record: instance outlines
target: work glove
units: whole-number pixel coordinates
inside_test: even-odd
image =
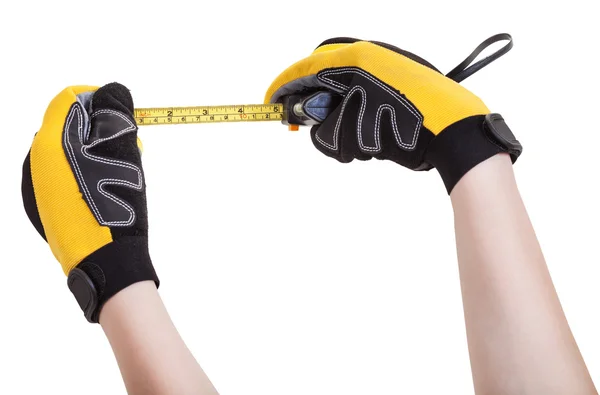
[[[25,210],[32,224],[46,241],[68,277],[67,283],[89,322],[98,322],[103,304],[121,290],[138,281],[153,280],[158,288],[159,282],[148,253],[148,227],[144,177],[137,137],[137,127],[133,115],[133,100],[127,88],[117,83],[111,83],[99,89],[88,86],[67,87],[53,99],[47,110],[40,130],[35,136],[32,146],[23,164],[22,194]]]
[[[339,104],[322,122],[311,129],[311,137],[314,145],[321,152],[342,162],[350,162],[354,159],[367,160],[374,158],[391,160],[413,170],[428,170],[434,167],[438,170],[449,193],[464,174],[479,163],[500,152],[509,152],[514,163],[523,149],[499,114],[493,114],[479,98],[458,83],[505,53],[512,47],[512,38],[506,34],[499,34],[485,41],[463,62],[446,76],[428,62],[420,57],[389,44],[346,38],[336,38],[325,41],[308,57],[291,66],[275,79],[266,93],[265,103],[281,102],[292,95],[309,95],[320,90],[333,92],[340,96]],[[481,51],[491,44],[501,40],[510,40],[509,44],[496,53],[468,67]]]

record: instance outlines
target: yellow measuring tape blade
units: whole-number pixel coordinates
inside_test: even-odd
[[[187,124],[225,122],[277,121],[283,120],[283,113],[284,109],[282,104],[257,104],[253,105],[236,105],[214,106],[178,107],[154,108],[140,108],[134,110],[135,120],[139,126],[152,125]]]

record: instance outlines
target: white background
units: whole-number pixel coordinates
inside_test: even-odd
[[[515,50],[464,82],[496,112],[502,113],[526,149],[515,168],[520,186],[569,321],[595,382],[600,384],[600,293],[599,210],[598,43],[600,33],[591,1],[570,1],[559,8],[548,2],[537,8],[526,2],[402,2],[373,0],[366,2],[211,1],[123,2],[14,1],[2,5],[0,17],[0,93],[2,121],[0,263],[0,394],[117,394],[125,392],[113,355],[99,325],[88,325],[67,288],[63,272],[23,212],[20,194],[21,165],[50,99],[67,85],[122,82],[132,90],[137,106],[213,105],[260,102],[272,79],[287,66],[310,53],[322,40],[340,35],[390,42],[423,57],[448,72],[486,37],[504,31],[514,35]],[[162,282],[160,292],[181,334],[222,395],[312,395],[473,393],[462,312],[450,203],[437,172],[413,173],[394,164],[376,161],[343,165],[321,155],[312,146],[306,129],[294,134],[281,125],[268,123],[142,128],[151,230],[151,253]]]

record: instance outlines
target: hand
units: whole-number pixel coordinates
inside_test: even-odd
[[[449,193],[460,178],[474,166],[499,152],[510,152],[514,163],[522,149],[499,114],[486,117],[491,112],[478,97],[416,55],[387,44],[346,38],[336,38],[325,41],[308,57],[288,68],[273,82],[266,95],[266,102],[280,102],[284,96],[324,90],[334,91],[343,97],[341,103],[322,123],[312,128],[311,135],[315,147],[325,154],[342,162],[349,162],[353,160],[388,159],[414,170],[427,170],[436,167],[440,173]],[[500,52],[459,73],[464,78],[509,50],[508,46]],[[498,35],[487,40],[475,52],[473,57],[492,42],[511,37],[507,35]]]
[[[136,282],[150,280],[159,283],[148,252],[147,215],[144,178],[141,163],[141,156],[137,144],[137,126],[133,117],[133,101],[126,87],[113,82],[99,89],[86,86],[69,87],[56,96],[47,109],[41,129],[35,136],[31,149],[24,162],[22,192],[25,209],[33,225],[46,241],[68,277],[68,284],[89,322],[98,322],[100,311],[106,301],[121,290]]]

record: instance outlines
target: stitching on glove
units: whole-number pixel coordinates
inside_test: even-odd
[[[357,123],[357,128],[359,139],[359,143],[361,147],[363,147],[362,140],[362,121],[363,117],[366,107],[366,91],[362,86],[357,85],[349,92],[345,98],[338,118],[336,124],[333,135],[333,145],[330,144],[321,139],[318,134],[319,133],[315,134],[316,139],[323,145],[337,152],[338,146],[338,137],[342,119],[346,106],[350,98],[358,91],[361,95],[361,107],[358,118]]]
[[[79,103],[75,104],[68,115],[63,134],[64,141],[68,147],[67,152],[71,162],[74,164],[75,174],[79,182],[80,187],[82,188],[85,195],[91,203],[91,208],[99,222],[102,218],[99,212],[84,181],[78,164],[76,160],[70,140],[68,136],[68,131],[75,115],[77,115],[78,121],[78,134],[81,139],[82,123],[82,117]]]
[[[385,85],[375,78],[361,69],[357,68],[341,68],[339,69],[327,70],[320,72],[317,76],[318,79],[343,91],[348,91],[349,86],[331,79],[328,75],[339,75],[349,73],[356,73],[366,78],[387,92],[401,103],[417,120],[412,142],[408,144],[403,141],[397,126],[395,109],[390,104],[384,104],[379,107],[377,113],[375,129],[375,147],[369,147],[364,145],[362,139],[362,120],[366,106],[367,97],[366,90],[360,85],[355,86],[348,92],[343,104],[334,132],[334,146],[325,142],[316,133],[315,138],[326,147],[337,151],[338,148],[337,139],[342,116],[348,99],[356,92],[355,88],[359,87],[362,95],[361,109],[357,126],[358,132],[360,148],[364,151],[373,152],[379,152],[381,148],[379,139],[381,115],[384,110],[390,111],[392,121],[392,125],[396,141],[399,146],[407,150],[411,150],[415,148],[417,143],[423,120],[423,116],[405,99],[396,92]]]
[[[120,166],[137,171],[138,179],[137,185],[128,181],[116,179],[102,179],[97,184],[98,191],[104,196],[125,208],[130,214],[130,221],[117,221],[107,222],[105,224],[126,226],[131,225],[135,220],[135,212],[131,206],[117,197],[103,189],[105,185],[119,185],[129,187],[139,191],[143,189],[142,177],[142,173],[140,168],[130,163],[113,159],[102,158],[88,153],[89,149],[101,143],[118,137],[122,135],[136,130],[136,126],[132,123],[128,117],[121,113],[113,110],[103,109],[95,112],[91,115],[91,119],[102,114],[107,114],[119,117],[128,123],[128,127],[109,137],[97,140],[86,146],[82,146],[82,154],[87,158],[98,162]],[[87,133],[88,138],[91,131],[91,121]]]
[[[109,137],[97,140],[88,145],[84,145],[82,111],[80,104],[76,103],[73,106],[65,124],[65,128],[63,133],[65,144],[69,148],[67,152],[71,161],[74,165],[75,170],[75,174],[84,193],[90,203],[90,206],[100,224],[107,226],[128,226],[134,223],[136,217],[135,212],[131,206],[122,200],[104,190],[104,185],[120,185],[129,187],[138,190],[142,190],[143,186],[141,169],[133,164],[113,159],[102,158],[88,153],[87,150],[101,143],[118,137],[122,135],[136,130],[136,126],[124,114],[111,110],[100,110],[92,114],[91,118],[101,114],[108,114],[119,117],[126,121],[129,126],[115,134]],[[125,167],[136,171],[138,175],[138,182],[135,184],[123,180],[113,179],[102,179],[97,184],[98,191],[103,195],[124,208],[130,213],[130,217],[128,221],[105,221],[96,205],[86,184],[73,150],[68,131],[74,118],[77,114],[78,125],[78,135],[82,144],[81,153],[90,160],[110,165]],[[91,123],[86,132],[86,138],[89,137],[91,129]]]
[[[117,111],[112,110],[108,109],[104,109],[96,111],[92,114],[90,118],[94,118],[99,115],[104,114],[109,114],[118,116],[122,119],[128,123],[128,127],[109,137],[101,139],[95,141],[89,145],[90,148],[102,142],[118,137],[123,134],[133,131],[137,129],[135,124],[124,114]],[[91,123],[89,124],[85,139],[81,141],[87,141],[87,140],[91,131]]]
[[[377,139],[379,135],[379,129],[381,125],[381,116],[383,113],[383,111],[389,111],[391,118],[392,126],[396,140],[397,144],[408,149],[412,149],[416,144],[416,139],[420,130],[420,125],[418,122],[417,125],[418,130],[416,133],[413,141],[410,145],[403,142],[397,127],[397,122],[395,109],[391,105],[387,104],[382,104],[378,109],[376,117],[376,124],[375,135]]]

